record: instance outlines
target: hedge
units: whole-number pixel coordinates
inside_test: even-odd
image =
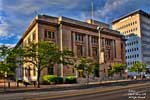
[[[66,76],[65,83],[70,84],[77,83],[77,80],[75,76],[68,76],[67,78]]]
[[[51,84],[62,84],[63,82],[63,78],[61,77],[59,77],[55,75],[46,75],[43,77],[44,83],[48,84],[46,83]]]

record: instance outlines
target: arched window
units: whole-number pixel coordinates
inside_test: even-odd
[[[31,70],[31,69],[29,65],[27,71],[28,69],[28,75],[30,78],[31,74],[30,72]]]
[[[24,69],[25,71],[24,70],[25,73],[26,78],[28,76],[27,72],[28,73],[26,66]]]
[[[36,76],[36,67],[34,65],[33,72],[33,76]]]
[[[53,66],[49,66],[51,67],[48,67],[48,73],[49,75],[53,75],[54,74],[54,70]]]

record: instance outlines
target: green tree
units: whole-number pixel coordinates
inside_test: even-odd
[[[25,48],[21,48],[17,49],[20,50],[17,52],[20,52],[18,56],[19,57],[22,59],[21,62],[26,63],[30,63],[34,65],[36,67],[37,71],[37,79],[38,89],[40,86],[40,81],[41,71],[45,68],[50,66],[54,66],[55,64],[59,64],[61,63],[66,64],[70,64],[69,58],[70,60],[72,55],[73,57],[73,53],[72,52],[68,50],[60,51],[58,47],[53,43],[49,41],[41,41],[37,43],[31,43],[31,44],[24,47]],[[63,57],[62,58],[62,59],[59,58]]]
[[[93,71],[94,77],[99,77],[100,76],[99,73],[100,68],[99,63],[96,62],[94,65],[94,73]]]
[[[89,81],[89,75],[93,73],[94,72],[95,62],[94,63],[93,59],[89,58],[81,58],[78,60],[77,61],[75,65],[75,68],[79,71],[80,71],[86,74],[87,82],[88,85]]]
[[[120,77],[122,77],[122,74],[126,68],[126,65],[121,63],[117,63],[119,64],[115,64],[113,65],[111,70],[109,70],[109,74],[111,77],[114,73],[119,74],[120,74]]]
[[[5,75],[3,74],[7,74],[7,76],[13,74],[14,73],[15,65],[14,56],[15,58],[15,52],[13,52],[13,48],[10,47],[5,45],[1,45],[3,46],[0,46],[0,73],[4,78]]]
[[[114,69],[110,69],[112,70],[108,70],[108,76],[114,77],[113,76],[114,72],[115,73]]]
[[[7,78],[14,76],[15,70],[15,66],[16,68],[15,63],[15,59],[14,61],[15,53],[13,50],[14,49],[10,47],[5,45],[1,45],[0,48],[0,75],[3,79],[4,77],[4,81],[6,77]]]
[[[130,72],[135,72],[141,75],[140,76],[143,76],[141,74],[143,73],[141,72],[146,72],[146,64],[142,63],[138,61],[138,63],[137,61],[134,65],[133,63],[133,67],[132,65],[129,69]]]

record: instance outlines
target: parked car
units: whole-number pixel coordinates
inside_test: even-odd
[[[150,79],[150,74],[146,74],[144,75],[146,79]]]

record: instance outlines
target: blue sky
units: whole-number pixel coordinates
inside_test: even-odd
[[[0,0],[0,44],[2,44],[15,45],[25,31],[28,26],[36,14],[37,11],[38,13],[39,14],[45,14],[53,16],[64,16],[79,20],[84,21],[89,18],[91,18],[91,0]],[[150,1],[148,0],[93,0],[94,4],[94,19],[107,23],[111,23],[111,21],[125,14],[135,10],[137,9],[141,9],[145,11],[146,12],[150,12]]]

